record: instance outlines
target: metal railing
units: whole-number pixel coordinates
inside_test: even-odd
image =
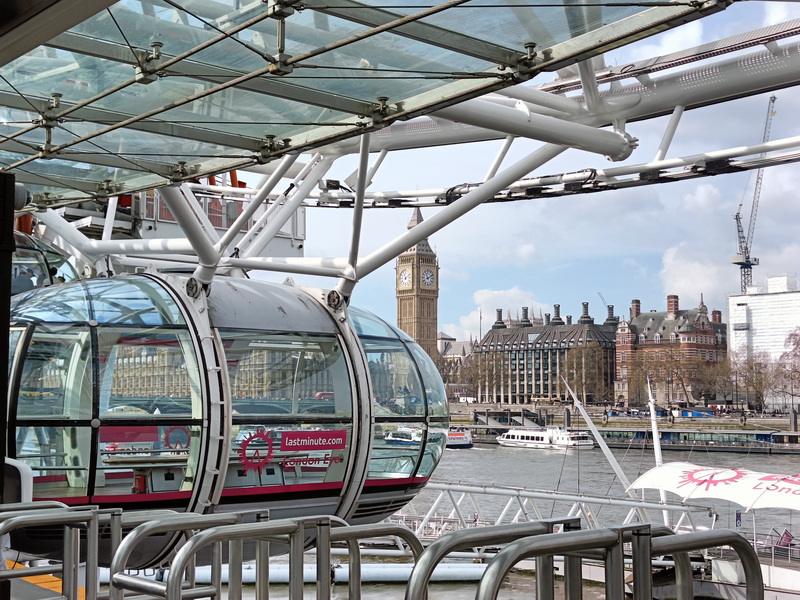
[[[60,575],[62,582],[62,596],[69,599],[78,598],[79,574],[81,566],[80,529],[86,530],[86,565],[85,570],[86,600],[95,600],[98,585],[97,570],[98,559],[99,513],[97,506],[69,507],[59,502],[30,502],[0,505],[0,539],[18,529],[28,527],[61,525],[63,529],[62,560],[54,564],[29,567],[22,569],[0,569],[0,581],[6,581],[39,575]]]
[[[211,598],[241,600],[244,541],[255,542],[256,598],[269,598],[270,543],[278,543],[289,547],[289,600],[302,600],[304,580],[304,551],[313,535],[316,539],[316,598],[322,600],[331,598],[331,543],[346,542],[350,564],[348,598],[358,600],[361,596],[361,542],[378,537],[395,537],[403,540],[414,563],[406,591],[406,600],[425,600],[433,569],[444,559],[465,548],[492,547],[494,557],[481,577],[476,599],[495,598],[506,574],[521,558],[535,557],[537,599],[550,600],[554,593],[554,558],[563,555],[566,600],[575,600],[582,596],[582,567],[585,560],[604,562],[607,597],[624,597],[626,560],[632,563],[634,597],[652,597],[652,557],[672,555],[676,569],[677,599],[692,599],[692,570],[687,553],[721,547],[732,549],[741,562],[745,576],[747,600],[763,600],[763,583],[757,553],[745,538],[733,531],[719,530],[676,535],[669,527],[637,523],[602,529],[580,530],[581,517],[575,515],[534,521],[464,529],[443,535],[424,549],[419,539],[407,528],[391,524],[350,526],[334,516],[313,516],[295,519],[265,520],[267,515],[256,515],[256,522],[243,522],[244,514],[132,514],[127,520],[117,511],[105,514],[93,507],[21,506],[27,510],[0,512],[0,535],[20,527],[60,524],[64,526],[64,564],[0,572],[0,578],[57,572],[64,577],[63,598],[74,600],[79,598],[77,570],[80,559],[80,530],[86,530],[86,600],[97,599],[97,562],[98,525],[111,522],[112,540],[123,531],[121,525],[142,522],[121,540],[112,558],[108,599],[121,600],[129,593],[168,600]],[[142,575],[126,571],[127,563],[149,536],[173,532],[186,538],[171,562],[167,581],[154,581]],[[193,572],[199,552],[211,557],[210,583],[197,586]],[[223,596],[222,562],[227,548],[227,596]]]

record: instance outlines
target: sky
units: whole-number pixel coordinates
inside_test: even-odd
[[[479,337],[491,327],[498,309],[516,319],[525,305],[535,315],[553,312],[553,304],[561,305],[561,315],[579,317],[585,301],[597,323],[606,319],[606,304],[612,304],[616,315],[627,319],[632,298],[641,300],[642,311],[666,311],[666,295],[679,294],[681,308],[695,308],[703,300],[710,310],[721,309],[725,320],[728,295],[740,293],[740,271],[729,260],[738,249],[734,216],[740,204],[745,230],[749,222],[756,171],[626,190],[480,206],[429,238],[440,264],[439,330],[461,341]],[[765,169],[751,255],[761,260],[753,270],[753,283],[763,283],[768,276],[796,275],[800,269],[799,204],[800,163]],[[482,179],[500,146],[500,141],[390,153],[369,190],[398,190],[442,188]],[[800,3],[738,2],[719,15],[704,18],[605,56],[609,66],[653,57],[800,16]],[[732,102],[685,112],[668,155],[679,156],[761,142],[770,93]],[[347,256],[352,214],[347,210],[308,209],[306,256]],[[394,261],[364,278],[356,287],[351,302],[396,323]],[[365,210],[360,256],[367,254],[405,231],[412,209]],[[771,140],[800,135],[800,89],[777,90]],[[647,162],[654,156],[668,118],[629,124],[626,131],[639,139],[639,146],[625,163]],[[617,166],[601,156],[570,150],[533,173],[539,175]],[[541,145],[529,140],[517,140],[502,167],[508,166]],[[354,157],[339,160],[326,177],[343,180],[356,168]],[[334,282],[296,279],[297,283],[333,287]],[[437,208],[422,209],[423,218],[431,217]]]

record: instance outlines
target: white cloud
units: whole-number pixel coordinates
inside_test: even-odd
[[[677,294],[681,299],[682,308],[695,307],[699,305],[701,293],[709,310],[718,309],[725,311],[727,294],[731,291],[730,276],[733,266],[697,254],[694,248],[686,241],[665,250],[663,257],[663,266],[660,275],[664,295]]]
[[[491,328],[492,324],[496,321],[498,308],[502,311],[502,319],[508,319],[510,310],[512,319],[520,318],[522,307],[530,307],[531,312],[530,317],[538,316],[540,310],[550,312],[550,306],[535,301],[533,292],[515,286],[509,289],[500,290],[490,289],[482,289],[475,291],[472,298],[476,308],[460,318],[457,324],[449,323],[441,325],[441,330],[459,340],[466,340],[479,337]]]
[[[648,271],[647,267],[635,259],[631,258],[626,258],[622,261],[626,271],[632,273],[636,277],[643,279],[648,276]]]
[[[722,195],[719,189],[714,185],[710,183],[699,183],[692,191],[681,196],[681,209],[690,211],[699,217],[703,213],[715,213],[719,211],[720,205],[722,200]]]
[[[518,258],[520,262],[525,263],[529,262],[535,253],[535,246],[529,243],[527,244],[523,244],[517,245],[514,252]]]

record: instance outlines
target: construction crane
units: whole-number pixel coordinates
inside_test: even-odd
[[[762,166],[757,172],[747,234],[745,237],[742,221],[741,211],[743,202],[740,202],[737,212],[734,216],[737,225],[738,243],[738,253],[731,258],[731,263],[740,266],[741,282],[741,293],[745,294],[752,283],[752,267],[759,264],[759,259],[751,256],[752,243],[764,171]],[[774,108],[776,97],[772,95],[769,99],[767,114],[762,139],[762,144],[769,140],[772,120],[775,113]]]

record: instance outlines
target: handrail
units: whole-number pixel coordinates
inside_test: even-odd
[[[610,548],[621,543],[619,532],[612,529],[593,529],[595,530],[577,531],[522,538],[510,543],[495,556],[488,566],[481,579],[475,596],[476,600],[495,600],[503,580],[508,571],[521,559],[534,556],[600,548]],[[624,594],[620,593],[611,597],[623,597]],[[537,599],[542,600],[548,600],[539,596],[537,591]]]
[[[122,592],[126,590],[172,600],[218,596],[221,585],[220,569],[216,568],[221,561],[220,545],[224,542],[230,543],[229,560],[229,577],[240,576],[242,558],[241,545],[245,538],[262,542],[278,541],[289,544],[290,570],[290,599],[303,599],[303,556],[306,526],[312,523],[316,527],[319,544],[318,565],[330,565],[329,530],[332,518],[327,516],[312,516],[304,518],[242,523],[237,514],[203,515],[183,515],[163,518],[137,527],[125,538],[112,562],[110,580],[117,593],[113,598],[122,598]],[[166,583],[153,581],[123,572],[128,558],[138,542],[148,535],[170,531],[187,531],[202,529],[187,540],[174,557]],[[209,586],[195,587],[192,576],[186,583],[183,576],[193,568],[196,554],[212,544],[212,580]],[[261,576],[268,577],[268,553],[259,548],[256,568]],[[330,577],[318,576],[318,598],[330,597]],[[228,599],[237,600],[241,595],[241,587],[230,581]]]
[[[653,541],[653,554],[668,554],[679,551],[688,552],[727,545],[732,547],[737,554],[741,562],[745,577],[746,595],[747,600],[763,600],[763,578],[758,557],[756,551],[744,537],[731,530],[714,530],[695,532],[660,538]]]
[[[346,541],[348,549],[349,565],[348,588],[348,597],[352,600],[358,600],[361,596],[361,554],[358,539],[388,536],[400,537],[407,544],[416,562],[424,552],[422,544],[411,529],[404,526],[395,524],[380,523],[375,524],[348,526],[332,529],[330,535],[330,541]]]
[[[434,541],[425,549],[411,573],[405,595],[405,600],[424,600],[427,596],[428,584],[435,568],[446,555],[455,550],[480,546],[509,543],[522,537],[552,533],[555,525],[561,524],[571,528],[580,525],[580,517],[564,517],[544,520],[460,530],[448,533]]]
[[[235,523],[240,519],[234,514],[218,514],[200,515],[193,512],[161,516],[137,526],[120,543],[112,559],[109,574],[111,585],[109,596],[112,600],[122,600],[124,588],[149,593],[146,589],[150,589],[150,582],[140,577],[124,574],[129,558],[138,545],[143,539],[155,534],[173,532],[182,532],[188,536],[194,531],[227,524]]]
[[[87,527],[87,549],[85,579],[86,600],[95,600],[97,596],[98,580],[97,572],[99,527],[98,522],[98,507],[94,506],[68,507],[59,503],[21,503],[22,511],[5,511],[0,514],[0,538],[18,528],[46,525],[62,525],[64,529],[63,552],[61,564],[20,569],[0,570],[0,582],[32,575],[61,573],[62,582],[62,594],[68,598],[78,598],[78,575],[81,561],[80,552],[80,539],[77,526]],[[8,508],[13,505],[3,504],[0,508]],[[48,508],[40,508],[41,504],[45,504]]]

